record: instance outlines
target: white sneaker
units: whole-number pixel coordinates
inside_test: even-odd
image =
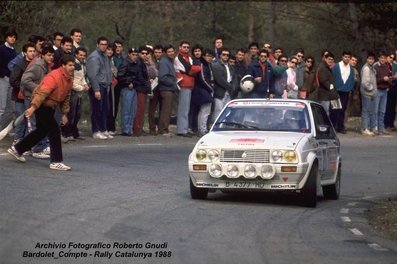
[[[66,171],[71,170],[71,167],[70,167],[66,165],[61,162],[57,163],[51,163],[49,166],[50,169],[57,170]]]
[[[20,140],[21,142],[21,139],[15,139],[12,144],[12,146],[16,145]]]
[[[61,136],[61,142],[64,143],[68,143],[69,142],[69,138],[67,137]]]
[[[23,156],[31,156],[33,152],[30,150],[25,152],[24,151]]]
[[[48,145],[45,149],[44,148],[42,152],[45,154],[50,155],[50,148]]]
[[[114,131],[108,131],[109,135],[114,136],[116,135],[116,132]]]
[[[375,136],[375,134],[368,129],[363,129],[365,130],[362,130],[361,134],[364,136]]]
[[[101,133],[103,132],[96,132],[93,134],[93,138],[95,139],[99,139],[104,140],[108,138],[109,137],[107,137],[103,134]]]
[[[103,135],[110,139],[115,138],[107,131],[101,133],[103,134]]]
[[[43,151],[41,152],[36,152],[38,153],[33,152],[32,155],[32,157],[40,159],[46,159],[50,158],[50,155],[45,154]]]
[[[22,162],[26,162],[26,159],[22,156],[24,155],[19,154],[15,148],[16,147],[12,146],[8,149],[8,153],[18,160]]]

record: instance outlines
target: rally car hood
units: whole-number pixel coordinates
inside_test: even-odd
[[[310,134],[299,133],[293,132],[285,132],[253,131],[229,131],[225,132],[211,132],[200,139],[197,144],[198,147],[223,148],[240,149],[258,148],[279,149],[289,149],[294,150],[298,144],[300,140],[306,136],[309,136]]]

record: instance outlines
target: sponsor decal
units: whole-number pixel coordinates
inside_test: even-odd
[[[296,187],[296,185],[294,184],[274,184],[270,185],[270,188],[273,189],[295,189]]]
[[[196,183],[196,186],[199,187],[218,187],[219,185],[215,183]]]
[[[232,139],[231,138],[230,143],[264,143],[264,139],[254,138],[234,138],[236,139]]]
[[[305,107],[305,104],[301,102],[298,102],[294,104],[297,106],[300,107]]]

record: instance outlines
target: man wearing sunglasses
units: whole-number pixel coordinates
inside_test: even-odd
[[[231,96],[237,88],[238,84],[237,80],[237,76],[235,72],[233,67],[228,63],[230,56],[230,50],[226,48],[222,48],[220,51],[220,59],[213,62],[212,65],[213,74],[214,82],[214,108],[212,117],[212,121],[214,121],[220,113],[224,106],[232,99]]]
[[[253,60],[252,62],[248,67],[248,71],[247,73],[254,77],[255,86],[253,90],[249,94],[243,93],[242,96],[244,98],[272,98],[274,95],[274,85],[273,68],[270,62],[268,61],[269,53],[267,50],[262,49],[259,53],[258,60]]]

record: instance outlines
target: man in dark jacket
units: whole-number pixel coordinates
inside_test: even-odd
[[[174,93],[178,92],[176,73],[173,63],[175,58],[175,50],[172,45],[168,45],[164,47],[165,55],[160,59],[159,66],[158,78],[159,82],[158,88],[160,91],[161,99],[162,103],[159,120],[158,133],[167,136],[171,136],[168,129],[172,110],[172,102]]]
[[[53,69],[59,68],[61,66],[60,64],[60,60],[65,54],[74,55],[74,51],[72,54],[73,40],[71,37],[65,36],[61,41],[61,46],[56,51],[55,49],[54,58],[54,64]]]
[[[226,48],[221,49],[220,59],[213,62],[212,67],[214,79],[214,106],[212,118],[213,123],[218,116],[225,105],[231,100],[231,96],[237,88],[238,85],[237,80],[237,76],[235,72],[233,67],[230,66],[228,62],[230,55],[230,50]]]
[[[269,52],[266,50],[261,50],[259,54],[258,60],[253,60],[251,64],[248,67],[247,73],[254,77],[255,86],[253,90],[249,94],[243,93],[242,96],[244,98],[264,98],[273,97],[274,93],[274,84],[273,69],[271,64],[268,60]]]
[[[318,90],[317,92],[318,100],[326,111],[329,117],[330,111],[330,101],[338,98],[338,95],[336,91],[335,86],[334,76],[332,72],[331,68],[334,64],[334,57],[333,53],[329,52],[325,55],[325,59],[320,63],[316,74],[316,78],[318,78]]]
[[[12,112],[10,106],[9,108],[11,95],[9,81],[10,71],[7,66],[9,62],[13,60],[17,56],[15,50],[14,46],[17,38],[17,33],[14,31],[10,31],[5,34],[5,40],[4,44],[0,46],[0,129],[4,124],[8,123],[11,118],[11,114]]]
[[[376,74],[377,90],[375,98],[375,111],[374,113],[376,120],[375,128],[374,126],[371,131],[378,135],[383,134],[385,135],[390,134],[385,128],[384,124],[384,120],[386,109],[387,100],[388,92],[391,88],[392,80],[392,71],[390,67],[387,62],[387,53],[382,50],[379,54],[379,61],[374,64],[374,69],[376,70]]]
[[[29,42],[24,45],[22,49],[23,55],[24,55],[24,59],[17,62],[10,74],[10,84],[12,87],[12,92],[11,99],[15,102],[15,106],[16,112],[18,116],[24,113],[25,109],[25,106],[23,93],[20,89],[21,81],[22,76],[26,69],[29,63],[34,59],[35,55],[35,47],[34,43]],[[16,143],[22,139],[25,135],[26,122],[22,122],[15,127],[15,132],[14,143]]]
[[[148,89],[148,82],[147,71],[145,66],[138,56],[138,48],[131,48],[128,52],[128,56],[121,64],[117,74],[117,78],[119,82],[119,86],[121,87],[121,121],[122,135],[127,136],[131,136],[133,131],[134,121],[136,115],[137,109],[137,92],[145,93]]]

